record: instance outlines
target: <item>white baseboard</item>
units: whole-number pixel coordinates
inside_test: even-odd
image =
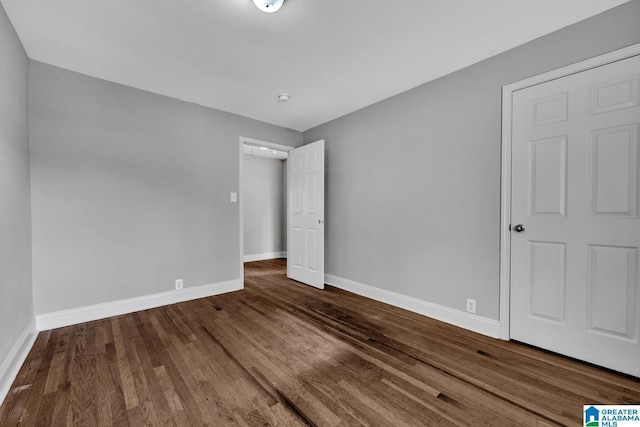
[[[472,331],[491,337],[496,338],[500,338],[500,322],[495,320],[475,315],[401,294],[385,290],[328,274],[325,274],[325,283],[338,288],[410,311]]]
[[[287,258],[287,251],[282,251],[280,252],[274,252],[258,254],[248,255],[244,255],[244,262],[251,262],[272,259],[283,258]]]
[[[36,324],[35,319],[32,319],[19,336],[7,357],[0,365],[0,405],[2,404],[9,391],[12,384],[17,376],[33,345],[37,337]]]
[[[47,330],[86,322],[158,307],[186,301],[226,293],[243,289],[243,282],[238,279],[229,281],[193,287],[122,300],[48,313],[35,315],[37,330]]]

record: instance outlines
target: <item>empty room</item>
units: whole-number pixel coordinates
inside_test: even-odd
[[[640,0],[403,0],[395,2],[352,0],[150,0],[101,2],[74,0],[0,0],[0,426],[204,426],[640,426]]]

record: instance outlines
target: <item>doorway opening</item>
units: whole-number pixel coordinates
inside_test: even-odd
[[[240,276],[244,288],[244,263],[269,259],[287,258],[287,217],[286,213],[287,195],[286,165],[288,153],[293,147],[250,138],[240,137],[239,144],[239,186]]]

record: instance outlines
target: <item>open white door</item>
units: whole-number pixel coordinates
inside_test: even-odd
[[[287,237],[287,276],[292,279],[324,290],[324,139],[290,151],[287,163],[288,179],[288,187],[287,210],[288,214]]]

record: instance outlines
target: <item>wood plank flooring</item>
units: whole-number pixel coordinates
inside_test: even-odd
[[[198,426],[202,425],[275,426],[450,426],[537,426],[582,425],[582,404],[640,404],[640,381],[515,343],[492,339],[333,288],[322,291],[287,280],[284,259],[246,264],[246,289],[241,291],[39,333],[39,337],[0,409],[0,426],[54,426],[75,425],[98,426]]]

